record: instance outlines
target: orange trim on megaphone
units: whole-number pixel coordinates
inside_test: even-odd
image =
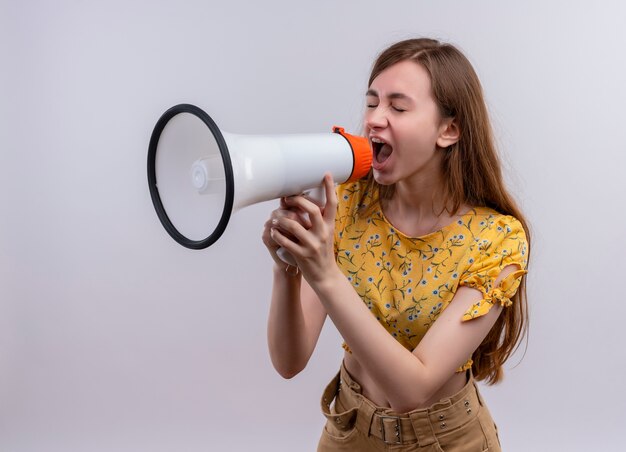
[[[367,138],[348,134],[342,127],[334,126],[333,128],[333,132],[338,133],[344,137],[349,143],[353,152],[354,162],[352,173],[346,182],[358,180],[367,175],[371,168],[373,156],[368,139]]]

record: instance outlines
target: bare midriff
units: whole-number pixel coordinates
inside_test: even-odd
[[[385,408],[394,408],[390,403],[385,394],[384,390],[377,385],[367,371],[352,353],[346,352],[344,355],[344,362],[346,369],[352,378],[361,386],[362,394],[376,405]],[[421,409],[426,408],[441,400],[449,397],[460,391],[465,385],[467,381],[466,372],[459,372],[451,376],[426,402],[419,406],[415,406],[413,409]]]

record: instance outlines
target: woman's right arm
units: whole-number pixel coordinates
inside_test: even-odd
[[[300,274],[292,275],[287,273],[284,267],[277,264],[273,270],[273,286],[268,325],[268,341],[270,356],[273,364],[278,373],[285,378],[292,378],[305,368],[314,350],[327,315],[325,309],[314,292]]]
[[[299,221],[306,227],[310,225],[307,218],[303,218],[293,211],[286,208],[285,203],[282,199],[280,208],[274,211],[269,219],[265,224],[263,234],[263,241],[275,263],[273,267],[273,285],[268,323],[268,343],[271,360],[278,373],[285,378],[292,378],[305,368],[314,350],[327,315],[326,311],[316,294],[295,267],[289,267],[277,256],[276,252],[279,247],[272,238],[272,230],[275,226],[277,218],[286,216]]]

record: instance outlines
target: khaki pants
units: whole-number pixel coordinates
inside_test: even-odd
[[[322,398],[322,410],[327,420],[318,447],[318,452],[341,451],[361,452],[376,451],[435,451],[439,452],[461,451],[466,452],[501,451],[496,428],[491,416],[480,395],[470,372],[467,384],[458,393],[427,408],[400,414],[392,412],[390,409],[378,407],[362,395],[359,384],[353,380],[342,364],[339,374],[327,385]]]

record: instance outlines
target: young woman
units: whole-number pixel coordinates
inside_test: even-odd
[[[526,331],[525,275],[529,256],[529,236],[525,220],[505,188],[480,83],[470,63],[454,46],[429,39],[411,39],[391,45],[376,60],[369,80],[364,128],[374,154],[373,168],[367,178],[335,187],[329,174],[324,180],[327,203],[321,208],[303,196],[286,197],[265,225],[263,239],[275,262],[272,298],[268,326],[268,340],[272,363],[282,376],[289,379],[304,369],[314,349],[325,319],[329,316],[344,339],[345,356],[339,373],[328,385],[321,400],[327,421],[318,446],[319,451],[437,450],[452,451],[500,451],[496,427],[473,379],[496,383],[502,379],[502,366]],[[275,253],[282,246],[296,259],[297,267],[287,266]]]

